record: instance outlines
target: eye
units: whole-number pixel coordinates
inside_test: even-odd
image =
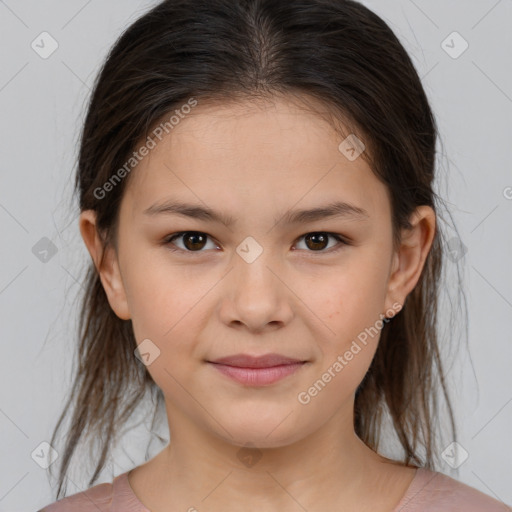
[[[306,248],[313,249],[307,252],[326,252],[330,253],[335,252],[341,249],[343,245],[349,245],[349,243],[338,235],[333,233],[323,232],[312,232],[304,235],[299,238],[299,240],[305,238]],[[339,242],[337,247],[332,250],[325,250],[329,238],[332,238]]]
[[[187,231],[173,234],[166,238],[163,243],[175,245],[174,240],[178,239],[182,239],[184,243],[184,248],[179,247],[176,249],[171,248],[171,250],[180,250],[186,252],[202,252],[201,249],[205,248],[205,243],[208,237],[206,233],[194,231]],[[216,247],[214,243],[213,249]]]
[[[202,249],[207,248],[207,241],[210,236],[203,232],[191,231],[186,231],[173,234],[165,238],[163,242],[164,245],[172,245],[178,248],[169,248],[172,250],[192,253],[203,252]],[[341,249],[343,245],[350,245],[348,241],[333,233],[323,232],[311,232],[300,237],[298,240],[305,239],[306,247],[311,252],[326,252],[331,253]],[[325,250],[328,245],[329,238],[335,239],[338,243],[338,247],[334,249]],[[183,242],[183,246],[179,247],[174,241],[179,239]],[[219,247],[212,242],[214,249]]]

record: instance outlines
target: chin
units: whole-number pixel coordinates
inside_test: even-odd
[[[236,423],[232,422],[221,422],[232,436],[227,435],[225,431],[216,427],[216,435],[222,438],[226,442],[238,447],[248,447],[263,449],[273,449],[287,446],[303,438],[306,434],[290,428],[291,423],[287,427],[282,424],[274,419],[270,421],[257,420],[251,421],[252,418],[246,418],[245,421]]]

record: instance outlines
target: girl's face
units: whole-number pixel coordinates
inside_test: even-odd
[[[102,280],[112,307],[120,318],[130,319],[148,371],[165,395],[171,433],[186,423],[239,446],[250,442],[262,447],[275,447],[297,441],[320,429],[334,416],[351,429],[354,392],[365,375],[375,352],[384,316],[393,317],[417,281],[433,235],[433,213],[425,207],[421,216],[431,228],[424,237],[412,230],[403,253],[393,251],[390,201],[386,188],[361,158],[354,158],[334,129],[319,116],[305,111],[286,99],[263,105],[200,105],[183,118],[133,170],[119,210],[118,251],[102,271]],[[209,361],[237,354],[260,356],[272,353],[307,362],[275,382],[244,383],[227,376]],[[186,234],[168,240],[180,231]]]

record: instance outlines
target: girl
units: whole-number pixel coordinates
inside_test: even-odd
[[[498,512],[507,508],[503,503],[434,470],[436,459],[447,445],[438,446],[436,419],[438,387],[446,398],[451,442],[457,438],[436,336],[438,288],[442,274],[443,248],[437,215],[440,200],[433,190],[437,128],[422,85],[407,53],[384,21],[357,2],[344,0],[164,0],[128,28],[113,47],[96,82],[83,129],[76,184],[80,200],[80,231],[92,259],[81,317],[79,364],[72,392],[52,438],[52,444],[70,405],[75,405],[61,462],[57,501],[41,510],[45,512],[84,511],[298,511],[343,510],[372,512],[454,510]],[[155,414],[164,407],[171,440],[155,457],[103,484],[63,498],[69,463],[80,439],[100,442],[101,452],[90,486],[97,480],[120,428],[149,393],[157,400]],[[392,426],[403,455],[388,459],[379,448],[385,423]]]

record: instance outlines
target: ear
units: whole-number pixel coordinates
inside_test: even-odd
[[[397,310],[396,303],[403,307],[408,294],[414,289],[421,275],[425,261],[430,250],[436,231],[436,218],[434,210],[430,206],[422,205],[417,208],[410,217],[411,228],[403,228],[401,235],[401,242],[393,257],[393,262],[388,284],[388,291],[386,297],[386,309]]]
[[[93,210],[85,210],[80,214],[79,221],[79,226],[82,237],[90,255],[98,272],[110,305],[117,316],[124,320],[130,319],[129,310],[116,252],[114,247],[110,246],[106,248],[96,228],[96,212]],[[102,263],[101,259],[103,252],[106,252]]]

